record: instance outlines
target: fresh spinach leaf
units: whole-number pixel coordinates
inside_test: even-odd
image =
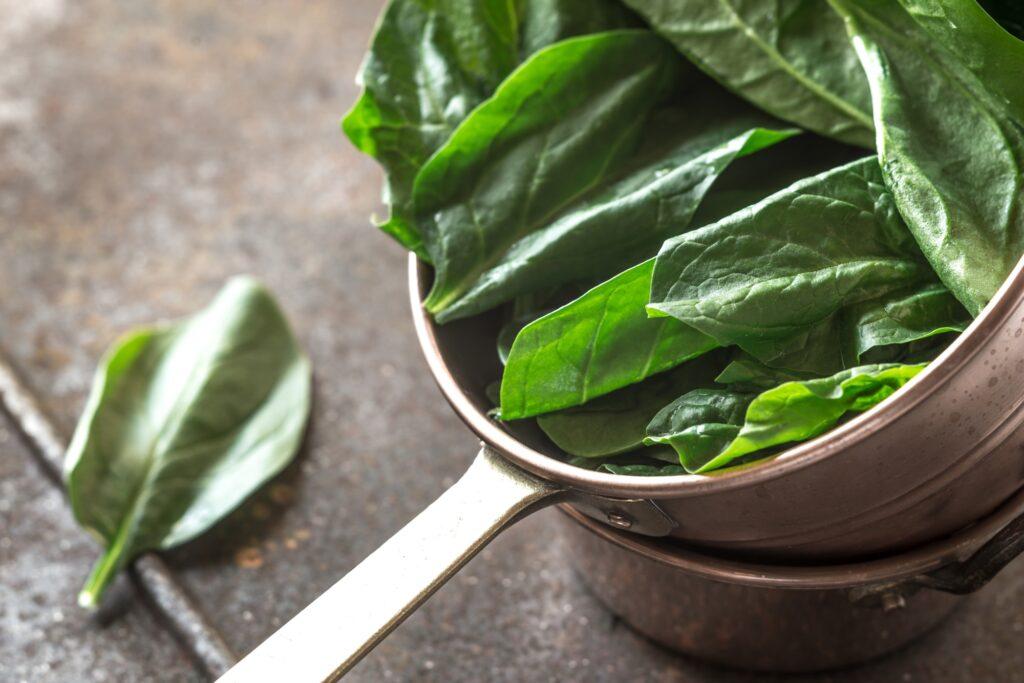
[[[75,518],[107,545],[78,598],[83,607],[97,604],[110,580],[128,561],[146,550],[170,548],[201,534],[291,461],[300,443],[310,408],[310,368],[276,303],[263,288],[250,279],[238,278],[231,280],[207,309],[180,323],[138,330],[119,341],[104,358],[66,457],[66,481]]]
[[[726,385],[736,393],[757,393],[765,389],[769,389],[789,381],[799,381],[816,378],[807,374],[768,366],[743,351],[738,351],[722,371],[715,379],[716,383]]]
[[[574,35],[632,26],[638,23],[629,11],[610,0],[392,0],[384,11],[358,79],[365,90],[343,122],[343,130],[357,148],[380,161],[387,174],[385,197],[392,214],[380,227],[406,247],[427,259],[420,230],[413,219],[411,204],[413,182],[419,169],[475,106],[491,95],[504,78],[526,57],[549,44]]]
[[[608,178],[615,168],[633,154],[650,111],[677,86],[682,64],[669,46],[650,31],[623,30],[570,39],[539,51],[510,76],[496,92],[456,129],[446,144],[423,166],[414,183],[415,212],[422,218],[425,244],[435,267],[435,281],[423,305],[440,321],[447,319],[444,314],[512,244],[554,218],[559,211]]]
[[[655,262],[649,311],[654,315],[669,315],[715,339],[722,346],[736,345],[769,365],[824,375],[856,364],[856,355],[843,340],[844,321],[849,317],[846,308],[881,301],[883,307],[895,298],[934,288],[938,281],[897,212],[891,195],[887,192],[876,157],[869,157],[798,183],[710,226],[685,233],[665,243]],[[934,321],[935,329],[953,326],[951,320]]]
[[[713,339],[672,318],[650,319],[643,309],[648,300],[654,263],[652,259],[631,268],[592,289],[579,298],[526,326],[515,339],[505,369],[501,386],[501,417],[505,420],[519,419],[583,404],[592,399],[674,367],[719,346]]]
[[[873,142],[871,113],[868,89],[840,20],[826,3],[819,0],[783,0],[772,2],[757,0],[626,0],[626,4],[633,8],[692,61],[725,86],[774,115],[819,133],[861,146],[871,147]]]
[[[649,427],[649,443],[670,444],[678,451],[682,465],[691,473],[703,473],[734,464],[741,458],[783,444],[812,438],[830,429],[846,414],[866,411],[890,396],[923,369],[925,365],[878,364],[848,369],[826,378],[788,382],[755,395],[727,390],[714,391],[700,390],[683,396],[656,416]]]
[[[518,19],[519,51],[520,60],[524,60],[542,48],[570,37],[597,33],[620,28],[643,28],[643,22],[636,14],[616,0],[514,0]]]
[[[674,105],[651,113],[637,151],[616,168],[608,171],[609,182],[600,184],[550,218],[541,217],[529,233],[493,257],[493,263],[479,273],[464,292],[434,315],[441,323],[488,310],[518,295],[573,282],[595,283],[655,254],[663,241],[686,228],[699,204],[716,178],[734,161],[791,137],[796,131],[777,131],[756,126],[765,118],[737,108],[733,97],[713,91],[689,93],[688,106]],[[494,190],[483,185],[467,201],[482,215],[471,227],[485,232],[492,224],[508,220],[520,207],[510,202],[500,206],[475,199]],[[507,184],[514,173],[531,174],[532,167],[521,166],[506,170],[499,182]],[[468,240],[469,227],[458,224],[452,239]],[[538,194],[545,190],[544,180],[535,183],[531,192]],[[562,119],[552,119],[551,125],[563,125]]]
[[[631,451],[643,446],[648,423],[664,406],[682,393],[711,384],[722,365],[720,354],[712,354],[592,400],[580,406],[542,415],[537,418],[538,425],[557,446],[569,454],[580,457],[602,457]]]
[[[695,472],[716,456],[724,452],[740,433],[747,409],[757,395],[726,389],[697,389],[681,396],[662,408],[653,418],[648,426],[646,443],[670,445],[678,452],[682,464],[688,471]]]
[[[880,160],[900,211],[939,277],[971,313],[976,315],[996,293],[1024,250],[1024,43],[1003,30],[975,1],[941,2],[934,0],[833,0],[844,15],[871,87]]]
[[[843,343],[850,345],[844,356],[861,361],[870,351],[918,342],[939,335],[962,332],[971,323],[971,316],[944,285],[934,282],[879,299],[862,302],[851,306],[844,317]]]

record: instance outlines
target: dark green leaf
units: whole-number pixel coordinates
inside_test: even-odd
[[[111,348],[100,366],[91,393],[66,457],[66,479],[75,518],[108,546],[80,595],[82,605],[95,605],[112,576],[131,559],[145,550],[169,548],[196,537],[226,514],[292,460],[302,437],[310,406],[310,369],[275,302],[263,288],[247,278],[232,279],[207,309],[180,323],[136,331]]]
[[[608,173],[609,179],[566,207],[552,219],[540,218],[532,231],[495,256],[493,263],[480,272],[466,290],[436,315],[443,322],[485,311],[520,294],[574,282],[597,282],[654,255],[663,241],[687,228],[694,213],[710,186],[732,161],[773,145],[795,133],[757,127],[759,117],[738,108],[726,93],[712,92],[692,92],[686,106],[678,105],[654,112],[646,125],[638,152]],[[502,206],[476,201],[475,196],[468,199],[483,216],[473,226],[485,232],[491,224],[509,220],[520,209],[514,201],[504,201]],[[532,174],[533,166],[508,167],[499,182],[507,184],[515,173]],[[454,236],[461,240],[467,240],[465,225]],[[480,186],[477,195],[489,194],[494,188]],[[538,193],[546,189],[540,181],[530,191]],[[556,117],[550,124],[560,126],[565,122]]]
[[[844,313],[843,328],[843,343],[850,345],[846,356],[861,361],[870,350],[920,341],[936,335],[961,332],[971,323],[971,316],[942,283],[935,282],[886,297],[853,305]]]
[[[686,474],[685,469],[681,466],[677,465],[633,464],[621,465],[614,463],[602,463],[597,469],[600,471],[605,471],[612,474],[635,476],[665,476]]]
[[[575,406],[669,369],[716,347],[715,340],[672,318],[649,319],[643,309],[649,297],[653,260],[649,260],[596,287],[577,299],[525,327],[515,339],[503,376],[501,390],[501,415],[506,420],[523,418]]]
[[[728,385],[731,390],[741,393],[757,393],[762,390],[772,388],[787,381],[799,381],[815,378],[806,374],[773,367],[766,365],[750,355],[740,351],[735,356],[715,379],[716,383]]]
[[[868,410],[890,396],[923,369],[924,365],[903,365],[888,364],[863,366],[846,370],[826,378],[789,382],[763,392],[754,398],[749,394],[726,391],[712,392],[703,391],[684,396],[657,416],[650,426],[651,442],[672,444],[677,450],[684,466],[689,472],[702,473],[728,466],[751,454],[783,444],[812,438],[828,430],[846,414]]]
[[[682,465],[689,471],[695,472],[729,447],[739,434],[748,407],[757,394],[739,392],[727,389],[697,389],[681,396],[664,407],[653,417],[647,428],[647,444],[669,444],[678,452]]]
[[[464,295],[480,276],[498,261],[512,244],[554,218],[565,207],[605,180],[634,152],[649,112],[677,86],[681,63],[670,47],[650,31],[623,30],[566,40],[539,51],[505,81],[495,95],[466,119],[417,175],[414,191],[415,210],[424,220],[424,241],[435,267],[435,283],[424,304],[436,316]]]
[[[574,35],[636,25],[636,19],[617,3],[606,0],[472,0],[392,0],[384,11],[358,80],[365,90],[343,122],[344,131],[356,147],[379,161],[387,173],[385,197],[392,214],[380,227],[408,248],[425,257],[420,230],[412,220],[411,197],[414,178],[423,164],[476,105],[491,95],[504,78],[526,57],[549,44]]]
[[[518,27],[520,47],[519,52],[522,61],[542,48],[569,37],[592,34],[618,28],[643,28],[643,22],[630,10],[616,0],[515,0],[520,22]]]
[[[568,464],[585,469],[601,472],[637,476],[660,476],[686,474],[685,470],[680,466],[678,455],[671,447],[659,446],[647,447],[619,455],[597,458],[572,457]]]
[[[713,225],[683,234],[665,243],[655,263],[649,310],[656,315],[670,315],[715,339],[722,346],[737,345],[760,360],[774,366],[823,374],[856,364],[843,340],[844,321],[849,315],[844,309],[871,301],[889,302],[892,296],[907,297],[909,292],[930,290],[936,286],[935,276],[903,223],[885,186],[875,157],[870,157],[800,182]]]
[[[819,133],[870,148],[873,142],[870,103],[867,86],[857,67],[857,59],[845,35],[841,21],[823,0],[783,0],[772,2],[757,0],[625,0],[627,4],[644,16],[652,26],[695,63],[720,82],[770,113]]]
[[[583,405],[539,416],[537,423],[557,446],[571,455],[582,457],[599,457],[628,452],[643,446],[648,423],[661,408],[678,396],[695,388],[710,385],[722,364],[717,358],[702,358],[590,401]]]
[[[973,315],[979,312],[1002,284],[1024,249],[1024,43],[1006,32],[973,1],[941,2],[934,0],[834,0],[844,14],[872,89],[879,153],[885,174],[899,209],[942,281]]]

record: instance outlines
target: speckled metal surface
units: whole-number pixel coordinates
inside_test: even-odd
[[[75,597],[85,571],[97,551],[96,543],[79,532],[61,494],[37,466],[4,417],[0,416],[0,625],[0,680],[34,682],[156,680],[203,681],[200,671],[138,597],[130,582],[122,579],[112,589],[103,611],[92,617],[77,607]]]
[[[276,291],[315,364],[315,413],[309,441],[296,465],[206,537],[167,556],[179,577],[236,651],[250,649],[410,519],[459,475],[476,451],[476,441],[447,409],[419,355],[406,308],[404,253],[368,225],[368,215],[378,210],[379,174],[374,164],[351,150],[338,131],[338,119],[358,93],[352,81],[380,5],[378,0],[157,1],[109,0],[0,0],[0,342],[66,436],[80,410],[96,360],[113,337],[132,325],[186,313],[202,305],[231,273],[253,272]],[[594,600],[571,571],[549,510],[509,530],[354,670],[350,680],[525,681],[545,680],[738,682],[782,679],[733,673],[680,659],[634,635]],[[1024,681],[1024,566],[1014,566],[932,635],[896,657],[820,680],[857,681]],[[3,551],[27,571],[14,609],[29,623],[44,623],[60,599],[69,604],[92,559],[90,543],[69,521],[50,482],[30,465],[6,463],[2,483],[37,494],[2,497],[26,529]],[[84,663],[104,660],[103,670],[116,680],[189,680],[191,665],[129,594],[122,594],[123,613],[103,630],[66,612],[76,627],[44,634],[48,656]],[[44,657],[16,645],[0,653],[0,665],[29,680]],[[90,680],[88,670],[70,670],[50,680]],[[35,501],[49,496],[54,507],[32,517]],[[4,445],[3,461],[29,457]],[[10,614],[6,611],[0,648],[7,648]],[[48,571],[63,572],[63,580],[46,580]],[[60,553],[61,543],[84,549]]]

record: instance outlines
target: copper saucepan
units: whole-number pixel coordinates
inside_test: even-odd
[[[419,303],[430,281],[429,269],[410,256],[409,281],[416,332],[431,371],[451,406],[483,442],[481,451],[463,477],[416,518],[229,671],[221,681],[331,681],[345,673],[507,525],[544,506],[567,502],[577,513],[640,536],[666,537],[734,558],[737,573],[716,575],[722,582],[767,569],[745,570],[743,561],[819,564],[889,555],[947,535],[989,515],[1021,487],[1024,477],[1024,389],[1024,259],[1014,270],[991,304],[957,340],[893,399],[821,437],[786,450],[771,461],[710,476],[629,477],[582,470],[544,454],[554,448],[531,426],[506,426],[489,419],[485,387],[501,374],[493,347],[499,319],[493,314],[436,327]],[[960,553],[977,551],[993,534],[975,534],[956,547]],[[920,566],[928,570],[957,558],[938,551]],[[904,580],[906,571],[871,575],[870,581]],[[833,574],[834,587],[860,584]]]

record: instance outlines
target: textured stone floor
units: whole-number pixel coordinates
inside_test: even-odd
[[[337,121],[358,94],[352,81],[380,4],[377,0],[264,0],[260,2],[177,0],[0,0],[0,345],[66,436],[74,425],[98,357],[116,335],[134,325],[191,312],[206,302],[229,275],[246,272],[263,279],[280,298],[315,365],[314,426],[297,464],[212,532],[167,556],[177,575],[233,648],[245,653],[410,519],[458,476],[475,452],[475,442],[445,406],[418,354],[406,308],[403,252],[368,225],[378,206],[379,171],[354,151],[341,136]],[[727,681],[782,680],[714,669],[676,657],[634,635],[600,606],[571,573],[549,510],[516,526],[483,553],[352,673],[352,681]],[[199,680],[203,676],[126,580],[117,585],[110,608],[98,619],[78,613],[72,597],[96,550],[73,524],[60,494],[5,423],[0,423],[0,680]],[[899,655],[847,672],[801,679],[839,681],[1024,681],[1024,564],[1012,568],[931,636]]]

